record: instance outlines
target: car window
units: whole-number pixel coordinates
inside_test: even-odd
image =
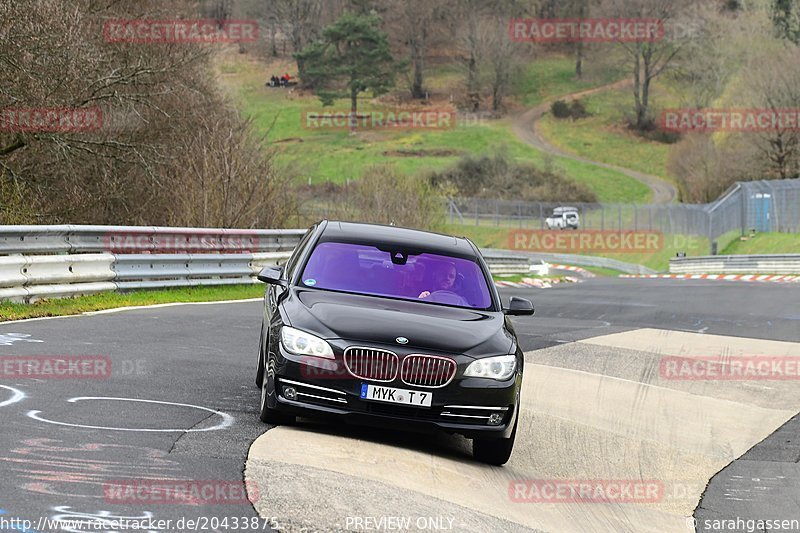
[[[310,240],[316,226],[312,226],[304,235],[294,250],[286,265],[286,275],[288,279],[292,279],[294,275],[299,259]]]
[[[301,286],[354,293],[406,299],[428,303],[480,309],[490,308],[492,304],[489,288],[480,265],[473,260],[431,253],[414,253],[381,250],[375,246],[334,242],[323,242],[318,245],[311,254],[299,282]]]

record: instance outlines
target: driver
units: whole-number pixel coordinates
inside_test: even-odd
[[[431,295],[431,292],[444,291],[453,291],[457,277],[457,271],[455,265],[448,263],[443,267],[434,272],[433,279],[434,288],[430,291],[425,291],[421,292],[418,298],[426,298]]]

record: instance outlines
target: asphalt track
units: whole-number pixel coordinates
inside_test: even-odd
[[[492,468],[472,461],[468,441],[451,435],[428,436],[337,426],[302,419],[296,427],[268,429],[257,420],[258,392],[252,383],[260,318],[258,302],[167,306],[53,319],[0,324],[0,356],[104,356],[110,358],[112,373],[99,379],[0,379],[0,477],[0,518],[77,517],[111,532],[115,517],[173,519],[173,530],[178,519],[217,518],[216,531],[233,530],[233,517],[255,519],[253,506],[243,501],[158,501],[155,496],[125,501],[108,497],[108,487],[121,480],[183,481],[218,485],[241,483],[244,475],[256,509],[283,530],[386,530],[410,522],[410,529],[465,531],[691,531],[686,521],[694,515],[702,532],[704,518],[800,518],[797,421],[774,433],[800,410],[797,382],[668,381],[659,375],[659,360],[672,354],[687,357],[750,355],[800,356],[799,286],[695,280],[594,279],[544,290],[502,290],[504,297],[517,293],[535,299],[536,316],[515,319],[526,354],[525,406],[515,454],[505,468]],[[514,495],[514,483],[527,480],[650,480],[662,487],[657,499],[640,503],[536,502]]]

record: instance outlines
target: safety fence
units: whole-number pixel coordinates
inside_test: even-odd
[[[686,235],[702,237],[708,240],[710,255],[715,255],[739,236],[752,232],[800,233],[800,179],[760,180],[734,183],[717,201],[706,204],[647,204],[555,203],[477,198],[453,198],[448,201],[446,214],[448,223],[475,226],[490,226],[523,229],[559,229],[556,208],[572,207],[579,215],[579,229],[584,230],[617,231],[655,231],[667,235]]]

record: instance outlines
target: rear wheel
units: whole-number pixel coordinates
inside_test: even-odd
[[[497,439],[473,439],[473,457],[477,460],[489,464],[499,466],[503,465],[510,459],[514,444],[518,421],[516,420],[510,437]]]
[[[289,425],[295,422],[296,418],[294,415],[283,413],[269,407],[267,399],[269,395],[274,393],[274,389],[270,385],[270,379],[264,379],[262,388],[260,410],[260,420],[265,423],[273,425]]]

